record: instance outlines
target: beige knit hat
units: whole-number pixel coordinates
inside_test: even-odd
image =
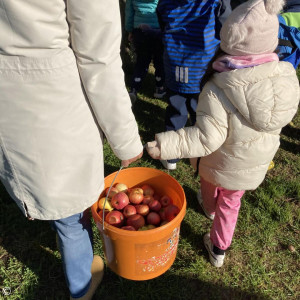
[[[229,15],[222,28],[220,33],[221,41],[220,46],[223,51],[231,55],[239,55],[260,54],[271,53],[276,49],[278,42],[278,35],[279,25],[277,15],[283,7],[284,0],[250,0],[240,5]]]

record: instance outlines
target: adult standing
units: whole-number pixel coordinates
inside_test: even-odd
[[[93,258],[91,228],[89,220],[85,211],[96,201],[103,187],[104,181],[102,144],[104,133],[116,156],[120,158],[124,167],[142,156],[142,147],[135,118],[132,113],[130,100],[125,86],[120,53],[121,30],[119,4],[117,0],[112,1],[92,0],[15,1],[1,0],[0,5],[0,149],[0,178],[9,193],[26,216],[31,219],[50,220],[58,234],[64,269],[71,298],[90,299],[102,278],[103,272],[103,263],[100,257]]]

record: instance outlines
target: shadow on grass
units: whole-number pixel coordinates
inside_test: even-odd
[[[224,286],[203,281],[192,275],[190,276],[185,276],[177,275],[172,273],[173,266],[170,270],[158,277],[147,281],[134,281],[125,279],[120,277],[108,269],[106,272],[103,282],[97,291],[94,299],[109,300],[133,300],[137,299],[142,300],[152,300],[156,299],[175,300],[179,299],[196,300],[204,299],[217,300],[270,300],[271,298],[255,292],[249,291],[242,291],[236,287],[232,287]]]
[[[67,299],[68,295],[60,259],[57,255],[55,241],[55,235],[47,222],[35,220],[36,221],[28,221],[22,214],[13,201],[5,191],[1,184],[0,189],[1,221],[0,225],[2,242],[1,246],[6,252],[1,258],[6,268],[11,265],[11,260],[16,260],[21,265],[10,271],[11,276],[25,276],[21,280],[19,277],[16,281],[12,278],[7,281],[15,282],[16,285],[12,287],[12,295],[22,281],[26,281],[26,268],[30,269],[36,276],[36,281],[31,278],[27,279],[26,291],[20,299],[28,300],[43,299],[54,300]],[[199,278],[195,278],[194,274],[182,276],[171,273],[180,269],[175,262],[171,269],[164,274],[151,280],[145,281],[135,281],[124,279],[107,269],[103,282],[96,292],[94,299],[109,300],[162,299],[260,299],[270,299],[256,293],[246,291],[242,291],[234,287],[228,287],[203,281]],[[184,235],[191,230],[188,224],[182,223],[182,234]],[[187,195],[194,196],[195,192],[186,187],[184,188]],[[113,172],[117,168],[107,165],[106,167]],[[189,206],[196,208],[195,200]],[[195,241],[199,240],[199,236],[191,238]],[[194,246],[199,247],[198,243]]]
[[[0,271],[0,281],[11,282],[11,292],[13,297],[19,287],[20,282],[26,282],[25,292],[20,299],[28,300],[37,299],[66,299],[68,292],[65,283],[63,271],[58,252],[55,253],[56,249],[55,234],[51,229],[48,222],[36,220],[32,221],[27,220],[14,202],[7,193],[1,183],[0,186],[0,216],[1,220],[0,225],[0,233],[2,241],[0,244],[1,259],[8,278],[3,278],[4,274]],[[36,277],[35,281],[25,268],[28,268]]]

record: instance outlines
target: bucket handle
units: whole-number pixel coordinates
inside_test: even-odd
[[[108,196],[113,185],[120,171],[122,170],[123,166],[121,165],[120,169],[119,169],[114,178],[110,186],[106,196],[105,197],[104,206],[102,220],[103,232],[104,230],[104,224],[105,208],[106,204],[108,197]]]
[[[120,169],[119,169],[114,178],[110,186],[106,196],[105,197],[104,206],[102,220],[103,224],[102,222],[103,230],[104,232],[104,221],[105,211],[105,207],[108,197],[108,196],[113,185],[120,171],[122,170],[123,166],[121,165]],[[147,144],[144,144],[143,147],[143,149],[145,149]]]

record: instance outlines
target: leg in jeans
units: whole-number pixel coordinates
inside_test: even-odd
[[[165,121],[165,125],[166,131],[170,131],[173,130],[175,131],[180,129],[184,127],[187,121],[188,117],[188,113],[186,103],[186,98],[180,94],[176,94],[172,91],[168,91],[168,105],[166,109]],[[169,163],[175,163],[179,161],[179,159],[174,158],[176,159],[168,160]]]
[[[155,37],[153,41],[154,42],[153,53],[153,62],[155,69],[155,75],[156,83],[156,87],[160,88],[164,86],[165,78],[164,72],[163,57],[163,45],[161,37]]]
[[[218,247],[219,249],[226,250],[231,244],[232,239],[234,232],[238,216],[241,203],[241,198],[245,191],[237,190],[227,190],[224,188],[218,188],[218,195],[215,216],[212,227],[210,233],[210,237],[212,242],[214,246]]]
[[[92,232],[90,219],[88,211],[76,214],[66,218],[53,221],[50,223],[57,233],[59,238],[59,247],[62,258],[63,266],[67,284],[71,295],[74,298],[79,298],[86,294],[89,288],[91,281],[91,266],[93,259],[92,236]]]
[[[134,29],[133,34],[133,39],[136,56],[136,64],[134,70],[132,83],[131,88],[137,90],[135,91],[139,91],[141,87],[142,83],[142,81],[147,73],[148,69],[150,63],[152,58],[151,49],[152,48],[151,43],[149,46],[149,42],[146,37],[142,30],[138,29]]]
[[[201,192],[203,203],[203,205],[205,209],[209,215],[215,214],[216,207],[218,196],[218,187],[217,187],[209,182],[201,178]]]

